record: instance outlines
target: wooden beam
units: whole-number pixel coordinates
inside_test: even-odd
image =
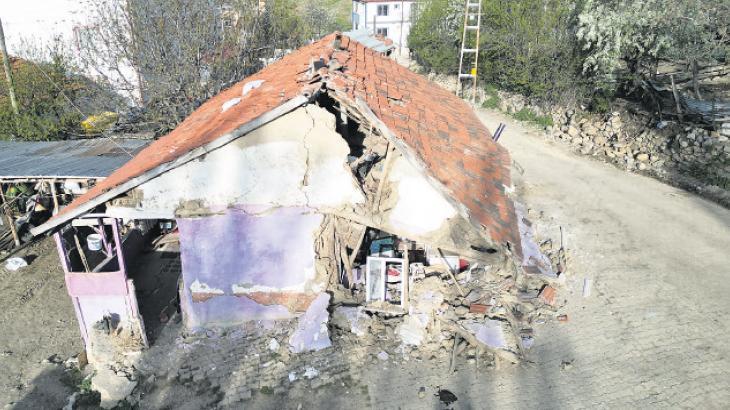
[[[79,239],[76,233],[74,232],[73,236],[74,238],[75,244],[85,270],[86,273],[90,272],[90,268],[84,251],[82,247]]]
[[[453,272],[452,273],[452,268],[449,264],[442,251],[440,248],[437,248],[439,254],[442,259],[446,265],[447,267],[448,272],[452,280],[453,280],[458,291],[462,297],[465,297],[466,295],[461,287],[458,282]]]
[[[5,198],[3,189],[0,183],[0,201],[1,199],[0,207],[5,215],[7,219],[12,236],[16,247],[18,247],[21,245],[19,237],[10,211],[9,206]]]
[[[54,207],[52,214],[52,215],[56,215],[60,209],[59,202],[57,197],[57,193],[55,185],[56,182],[55,179],[50,181],[49,182],[51,194],[53,199]]]
[[[401,282],[402,287],[401,304],[404,310],[409,311],[409,269],[410,264],[409,259],[409,255],[410,241],[406,239],[406,246],[403,257],[404,261],[403,264],[403,270],[401,276],[402,284]]]

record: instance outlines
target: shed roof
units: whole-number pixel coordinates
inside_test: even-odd
[[[391,40],[389,44],[379,39],[372,35],[366,30],[361,29],[359,30],[354,30],[342,33],[346,36],[353,40],[363,44],[363,45],[381,53],[386,53],[391,50],[395,49],[395,46]]]
[[[510,159],[506,150],[491,139],[490,133],[465,102],[453,94],[362,44],[338,33],[333,33],[288,55],[212,98],[202,105],[169,134],[154,142],[113,174],[73,202],[45,224],[34,229],[34,235],[50,229],[162,173],[219,147],[309,101],[312,96],[323,89],[351,102],[353,106],[368,108],[380,123],[408,152],[408,157],[419,164],[459,206],[460,213],[469,220],[482,226],[494,242],[501,244],[509,242],[519,254],[520,241],[513,204],[506,194],[506,188],[510,186]]]
[[[53,141],[18,142],[14,141],[0,141],[0,179],[41,178],[105,178],[132,158],[130,154],[135,155],[151,141],[146,140],[124,139],[116,139],[112,141],[106,138],[96,139]]]

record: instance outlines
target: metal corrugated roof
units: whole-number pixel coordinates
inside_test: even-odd
[[[29,142],[0,141],[0,179],[25,178],[95,178],[106,177],[132,158],[127,152],[134,155],[151,142],[147,140],[127,139],[116,139],[101,138],[97,139]]]
[[[369,48],[381,53],[386,53],[386,52],[395,48],[394,44],[388,45],[374,37],[365,30],[361,29],[360,30],[356,30],[345,32],[343,34],[360,43]]]

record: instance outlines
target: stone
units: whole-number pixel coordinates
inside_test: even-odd
[[[113,370],[107,367],[100,367],[96,372],[91,381],[91,389],[100,393],[101,401],[99,406],[105,409],[110,409],[116,407],[119,403],[130,395],[138,383],[122,376],[118,376]]]
[[[311,304],[304,314],[300,318],[296,329],[291,336],[289,341],[290,349],[293,353],[298,353],[306,351],[316,351],[332,346],[327,325],[329,317],[328,310],[330,295],[326,293],[321,293]]]
[[[338,306],[334,311],[332,315],[331,321],[333,325],[343,330],[348,331],[360,337],[364,336],[368,331],[371,325],[372,319],[364,311],[362,307]]]
[[[469,308],[468,308],[464,306],[459,306],[455,308],[454,311],[457,316],[463,316],[469,313]]]
[[[377,358],[382,361],[387,361],[389,358],[388,352],[382,351],[377,354]]]
[[[581,135],[580,130],[576,127],[571,125],[568,129],[567,134],[571,136],[573,138],[579,137]]]
[[[421,344],[426,335],[426,327],[429,322],[429,316],[426,314],[413,314],[411,315],[407,315],[399,326],[397,332],[404,344],[409,345],[417,346]]]
[[[645,162],[649,160],[649,155],[645,153],[641,153],[637,155],[636,156],[636,160],[641,162]]]
[[[641,170],[646,170],[647,168],[647,164],[643,162],[640,162],[638,165],[638,169]]]

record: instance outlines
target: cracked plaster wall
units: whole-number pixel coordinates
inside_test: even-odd
[[[194,201],[213,213],[237,205],[255,206],[259,213],[277,207],[307,207],[327,210],[364,202],[364,195],[346,164],[349,148],[347,143],[335,130],[335,117],[321,107],[311,105],[298,109],[204,156],[165,173],[139,186],[141,199],[134,208],[115,206],[108,208],[109,215],[125,218],[173,218],[181,207]]]
[[[397,189],[397,198],[388,216],[388,220],[390,225],[400,230],[420,235],[426,234],[440,229],[449,219],[457,215],[456,209],[429,183],[427,179],[402,156],[398,156],[394,161],[388,177],[389,181]]]

